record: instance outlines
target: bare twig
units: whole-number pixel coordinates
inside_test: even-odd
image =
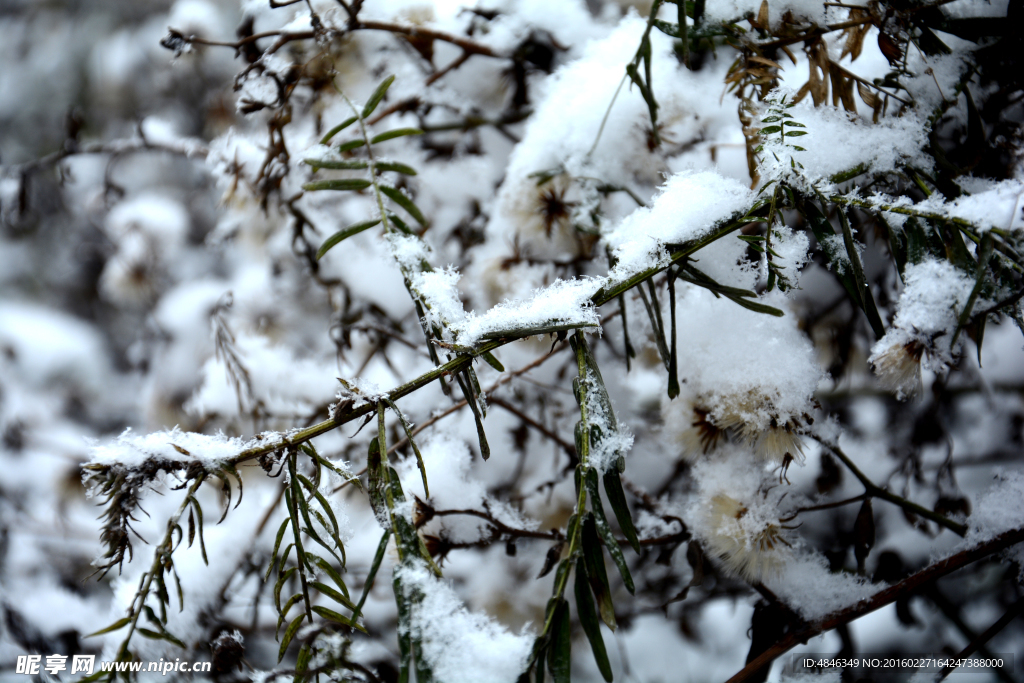
[[[852,621],[894,602],[899,598],[912,592],[923,585],[960,569],[974,562],[999,552],[1024,540],[1024,527],[1005,532],[988,541],[937,562],[894,585],[875,594],[869,598],[837,612],[809,627],[787,635],[750,662],[726,683],[743,683],[780,656],[797,645],[825,632]]]

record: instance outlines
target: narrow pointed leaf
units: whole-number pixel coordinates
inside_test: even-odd
[[[603,476],[604,487],[606,495],[624,535],[634,550],[639,554],[640,550],[638,537],[626,500],[619,473],[614,470],[609,470]]]
[[[428,223],[419,208],[413,203],[411,199],[399,190],[390,186],[382,185],[380,188],[381,192],[391,199],[402,208],[414,219],[421,225],[426,227]]]
[[[360,116],[363,118],[369,117],[383,99],[388,89],[395,80],[395,75],[393,74],[385,78],[377,87],[365,104]]]
[[[358,178],[347,178],[345,179],[329,179],[310,182],[303,185],[303,189],[309,191],[331,190],[344,191],[353,191],[365,189],[372,184],[369,180]]]
[[[371,139],[371,144],[374,144],[396,138],[406,136],[422,135],[424,131],[417,128],[402,128],[388,131],[378,134]]]
[[[410,176],[414,176],[418,175],[417,171],[413,168],[407,165],[397,162],[377,162],[375,165],[377,171],[382,172],[391,171]]]
[[[492,368],[499,372],[504,372],[505,368],[492,353],[488,352],[484,352],[481,356]]]
[[[289,624],[281,641],[279,652],[278,662],[283,660],[289,645],[300,627],[302,622],[305,618],[305,614],[300,614]]]
[[[84,636],[85,638],[93,637],[118,630],[131,623],[132,617],[125,617],[116,621],[110,625],[102,629]]]
[[[343,121],[343,122],[332,128],[322,137],[320,144],[327,145],[334,136],[357,121],[357,117],[353,116]]]
[[[586,571],[590,584],[598,605],[598,611],[602,619],[613,631],[617,628],[611,591],[606,571],[601,543],[596,528],[592,513],[588,513],[584,519],[581,531],[581,538]]]
[[[568,603],[564,598],[560,598],[555,609],[551,629],[551,642],[547,654],[548,669],[555,683],[571,683],[571,623]]]
[[[591,502],[597,531],[617,568],[629,593],[634,593],[634,584],[622,551],[609,526],[602,507],[600,501],[596,470],[589,469],[585,477],[585,482]]]
[[[341,170],[359,170],[368,168],[368,161],[359,159],[341,160],[321,159],[304,159],[303,162],[316,170],[323,168]]]
[[[576,600],[578,615],[585,634],[590,643],[596,663],[605,681],[610,683],[613,679],[610,663],[600,630],[600,626],[588,585],[584,560],[580,557],[577,561],[574,589]]]
[[[358,619],[364,604],[374,583],[375,577],[384,557],[390,536],[389,532],[385,531],[378,546],[375,556],[366,580],[363,591],[354,611],[353,612],[353,619]]]
[[[382,221],[379,219],[374,219],[355,224],[335,233],[325,240],[316,253],[316,260],[320,260],[328,251],[341,242],[346,239],[378,225]]]

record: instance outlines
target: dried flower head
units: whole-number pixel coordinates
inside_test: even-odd
[[[705,521],[708,532],[705,541],[708,552],[719,558],[727,572],[754,583],[779,574],[782,568],[791,556],[791,546],[784,536],[785,525],[781,520],[763,507],[752,509],[729,495],[719,493],[710,500]]]
[[[868,359],[873,371],[883,385],[895,393],[898,399],[902,400],[916,394],[921,385],[921,363],[924,352],[924,346],[917,339],[902,344],[898,343],[876,352]]]
[[[692,462],[700,456],[711,453],[728,437],[745,444],[762,460],[778,463],[791,459],[803,460],[801,433],[812,420],[808,414],[782,416],[770,399],[756,392],[748,392],[738,396],[723,397],[707,395],[694,400],[679,400],[667,406],[664,415],[667,427],[674,433],[685,459]]]

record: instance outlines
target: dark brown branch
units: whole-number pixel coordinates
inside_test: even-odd
[[[483,44],[451,34],[423,27],[411,25],[404,25],[390,22],[370,21],[349,22],[348,31],[363,30],[379,30],[408,36],[412,38],[422,38],[442,41],[458,46],[466,53],[470,55],[477,54],[497,58],[503,58],[508,57]]]
[[[558,541],[565,540],[560,530],[554,529],[547,532],[536,531],[511,527],[498,520],[489,512],[467,509],[453,509],[449,510],[432,510],[432,516],[464,515],[477,517],[486,521],[498,532],[494,539],[488,540],[489,544],[501,536],[533,538]]]
[[[984,645],[1024,611],[1024,598],[1014,603],[1000,619],[979,635],[954,657],[954,659],[967,659],[980,649],[984,651]],[[947,666],[939,673],[938,680],[944,680],[956,667]],[[1006,672],[1000,668],[995,671],[1006,676]]]
[[[573,460],[577,460],[577,455],[575,446],[567,442],[547,427],[534,419],[516,407],[500,398],[490,397],[488,399],[489,403],[499,406],[516,416],[528,425],[546,437],[554,442]]]
[[[974,562],[999,552],[1024,540],[1024,527],[1005,532],[986,542],[937,562],[894,585],[875,594],[871,597],[856,604],[834,613],[810,627],[786,636],[749,663],[726,683],[743,683],[780,656],[797,645],[825,632],[852,621],[888,605],[928,583],[960,569]]]

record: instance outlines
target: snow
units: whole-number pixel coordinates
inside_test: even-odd
[[[918,359],[923,368],[939,372],[945,371],[963,341],[961,337],[956,348],[951,348],[953,331],[974,285],[974,281],[947,261],[929,259],[917,264],[908,264],[904,276],[905,288],[900,296],[894,321],[886,333],[873,347],[869,360],[882,380],[900,396],[913,393],[919,380]],[[986,304],[980,300],[976,305],[980,311]]]
[[[996,473],[994,483],[975,500],[972,506],[972,512],[968,520],[969,530],[963,545],[969,547],[990,540],[1004,532],[1021,527],[1024,517],[1024,473],[1012,472]]]
[[[238,335],[236,339],[237,350],[246,375],[240,379],[243,388],[236,390],[223,358],[212,357],[202,367],[202,385],[184,406],[187,411],[200,416],[236,416],[255,409],[277,415],[301,415],[325,405],[333,398],[338,388],[334,359],[326,360],[296,357],[290,348],[274,345],[265,337],[250,335]],[[236,391],[242,392],[241,398]]]
[[[435,381],[401,398],[402,412],[415,424],[432,496],[408,447],[390,457],[408,497],[393,513],[417,521],[417,497],[435,510],[475,510],[527,534],[504,537],[478,515],[435,515],[418,529],[433,550],[437,539],[463,545],[435,557],[444,579],[415,564],[396,570],[418,605],[411,627],[439,681],[516,680],[541,628],[554,577],[536,578],[577,504],[568,449],[580,410],[573,397],[576,361],[546,334],[510,339],[551,328],[586,330],[610,400],[598,395],[594,372],[584,372],[589,422],[601,427],[588,463],[605,472],[629,449],[623,483],[637,526],[648,541],[689,528],[714,572],[678,602],[664,603],[695,579],[686,544],[650,546],[647,560],[624,548],[638,591],[631,597],[608,566],[620,628],[602,631],[617,680],[726,680],[745,664],[757,580],[811,623],[885,588],[868,582],[887,552],[911,572],[1021,525],[1024,478],[1016,455],[1023,437],[1021,333],[1007,316],[987,328],[979,370],[968,331],[950,341],[976,276],[937,252],[899,274],[868,216],[880,212],[898,232],[908,218],[881,205],[965,221],[1015,250],[1024,224],[1024,176],[1010,131],[1020,114],[978,49],[984,47],[941,33],[952,54],[929,56],[910,48],[897,96],[876,124],[859,96],[856,116],[806,100],[788,110],[809,134],[768,140],[759,155],[761,184],[752,188],[736,94],[724,81],[740,54],[720,38],[695,71],[681,64],[675,40],[654,29],[649,53],[660,146],[640,90],[623,77],[645,29],[645,0],[485,0],[382,0],[363,4],[361,18],[446,31],[494,49],[440,75],[462,52],[460,46],[373,30],[349,31],[346,10],[332,0],[272,8],[266,0],[178,0],[116,12],[119,3],[80,3],[70,13],[20,0],[0,23],[0,163],[0,607],[12,615],[0,629],[0,668],[29,651],[114,654],[125,631],[82,639],[124,615],[185,492],[174,488],[191,465],[214,469],[248,447],[268,448],[318,422],[317,451],[355,477],[376,427],[330,423],[339,398],[365,405],[433,370],[413,301],[438,333],[441,358],[494,344],[505,373],[473,360],[491,407],[483,423],[493,458],[476,457],[477,420]],[[188,643],[187,652],[136,634],[130,648],[138,658],[205,659],[209,642],[238,628],[253,666],[276,667],[276,610],[260,577],[282,520],[281,483],[253,463],[243,469],[245,500],[216,526],[223,503],[215,480],[200,487],[210,565],[184,542],[172,554],[186,596],[182,612],[172,586],[167,628]],[[851,272],[840,235],[817,244],[796,212],[784,208],[772,228],[772,247],[793,289],[766,291],[766,264],[740,238],[765,229],[747,224],[678,262],[783,313],[782,318],[753,312],[681,279],[674,280],[679,395],[672,399],[648,314],[636,288],[598,308],[594,296],[636,275],[652,275],[666,329],[672,316],[663,272],[671,253],[744,216],[767,181],[780,179],[846,207],[887,334],[878,343],[834,276]],[[352,112],[331,84],[359,103],[391,72],[397,76],[378,112],[405,106],[370,126],[372,135],[403,126],[448,128],[375,146],[374,153],[413,166],[417,176],[385,175],[430,218],[415,238],[379,227],[352,237],[319,261],[309,258],[331,233],[379,214],[373,192],[304,192],[303,183],[340,174],[301,163],[328,154],[319,139]],[[967,538],[922,533],[892,504],[874,506],[877,540],[859,579],[849,541],[857,505],[795,513],[803,507],[855,498],[864,489],[848,470],[824,493],[829,462],[817,440],[837,441],[871,481],[931,508],[941,494],[971,501]],[[981,70],[968,84],[991,138],[971,176],[954,178],[963,195],[921,197],[905,166],[939,174],[923,126],[936,107],[955,93],[966,68]],[[320,634],[313,666],[347,658],[387,679],[396,662],[397,605],[389,574],[399,561],[392,542],[362,611],[369,634]],[[134,510],[133,558],[98,582],[81,582],[102,550],[99,508],[81,484],[81,463],[125,480]],[[343,528],[346,585],[358,598],[382,534],[363,492],[347,477],[326,473],[319,487]],[[859,650],[922,652],[934,642],[957,648],[963,636],[920,601],[910,604],[929,628],[906,628],[890,606],[849,625]],[[1005,611],[1006,569],[1023,551],[1013,549],[943,580],[942,587],[979,632]],[[266,54],[200,45],[178,57],[158,44],[169,28],[231,42],[244,13],[257,33],[310,29],[312,7],[327,32]],[[849,21],[851,9],[809,0],[768,0],[768,22],[776,28],[788,12],[791,30]],[[892,72],[871,25],[858,60],[840,59],[844,34],[824,32],[822,51],[870,84]],[[779,89],[765,102],[758,87],[745,89],[764,116],[808,79],[807,43],[768,55],[783,63]],[[966,164],[967,107],[961,94],[940,120],[939,139],[955,165]],[[707,2],[708,22],[739,20],[743,40],[770,41],[740,17],[760,11],[761,0]],[[956,1],[937,9],[949,17],[1004,16],[1008,3]],[[587,645],[576,630],[572,680],[600,680]],[[931,384],[922,403],[897,403],[871,380],[868,358],[897,395]],[[983,291],[977,309],[1014,294],[1013,275]],[[837,185],[829,177],[859,164],[866,173]],[[389,413],[388,440],[394,446],[405,432]],[[991,646],[1021,639],[1015,622]],[[832,633],[815,645],[835,654],[840,639]],[[296,643],[274,675],[295,667]],[[661,19],[676,22],[676,8],[663,2]],[[278,40],[271,34],[250,47],[265,51]],[[462,126],[514,115],[520,122]],[[235,105],[268,104],[243,117]],[[625,361],[625,332],[636,355]]]
[[[883,589],[885,585],[871,584],[866,579],[844,572],[830,573],[826,559],[820,555],[804,554],[796,557],[775,577],[765,583],[772,590],[792,609],[809,621],[819,620],[834,612],[853,606]]]
[[[93,455],[87,464],[124,467],[134,469],[153,459],[169,461],[185,469],[192,463],[199,463],[210,470],[219,468],[224,462],[247,448],[250,444],[236,437],[185,432],[175,427],[174,429],[157,431],[138,436],[129,428],[111,442],[94,444],[91,449]]]
[[[610,274],[611,279],[622,280],[647,269],[666,265],[669,259],[666,244],[677,244],[703,237],[717,224],[750,207],[754,200],[754,194],[740,183],[709,171],[676,173],[666,182],[650,208],[643,208],[633,212],[606,236],[607,243],[612,247],[617,262]]]
[[[922,117],[910,111],[899,117],[887,115],[876,124],[832,106],[814,107],[810,97],[806,97],[794,107],[784,110],[806,128],[785,128],[786,132],[806,132],[806,135],[783,139],[779,133],[765,135],[759,170],[764,181],[796,174],[806,182],[824,188],[829,186],[828,177],[862,165],[870,172],[890,171],[905,163],[928,170],[929,162],[921,152],[927,144]],[[796,92],[782,88],[771,93],[769,102],[793,101]],[[797,172],[792,169],[793,162],[801,166]],[[803,147],[803,152],[792,146]],[[766,123],[764,127],[779,123]]]
[[[515,682],[524,668],[535,638],[533,633],[525,630],[518,635],[511,633],[488,616],[468,611],[455,592],[442,579],[438,579],[424,564],[418,563],[401,565],[395,569],[396,579],[401,582],[406,598],[414,600],[409,628],[411,636],[422,643],[420,653],[430,666],[435,679],[453,683],[471,683],[476,681]]]

